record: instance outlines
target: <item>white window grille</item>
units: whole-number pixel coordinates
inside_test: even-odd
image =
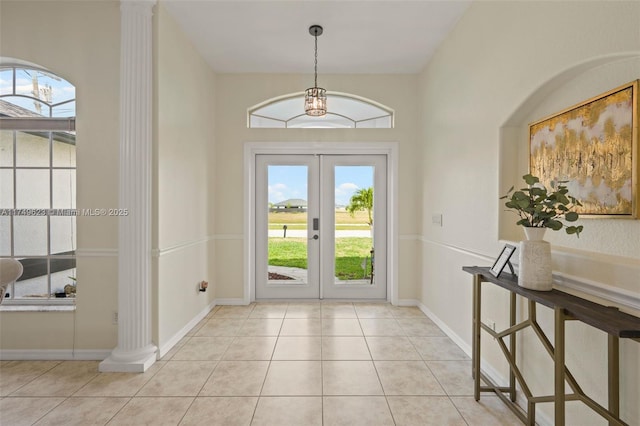
[[[261,103],[249,109],[248,114],[248,128],[394,128],[394,111],[387,107],[372,100],[349,94],[327,92],[327,103],[328,109],[326,115],[319,117],[305,115],[304,109],[304,93],[298,93],[275,98]]]
[[[13,257],[23,263],[24,272],[21,278],[7,289],[6,304],[73,303],[75,293],[76,259],[76,145],[75,122],[75,87],[65,80],[45,70],[18,66],[0,66],[0,257]]]

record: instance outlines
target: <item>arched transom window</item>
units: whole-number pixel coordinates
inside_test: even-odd
[[[390,108],[368,99],[349,94],[328,92],[327,97],[328,110],[326,115],[322,117],[307,116],[304,112],[304,93],[286,95],[263,102],[249,109],[248,114],[248,127],[253,128],[393,128],[394,120],[394,111]]]

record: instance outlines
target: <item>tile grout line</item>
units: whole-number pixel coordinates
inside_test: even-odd
[[[394,315],[391,319],[398,325],[402,334],[394,334],[387,336],[392,337],[397,336],[409,340],[411,346],[418,354],[421,362],[427,367],[427,369],[444,392],[444,395],[424,395],[419,393],[420,388],[417,395],[388,395],[383,385],[383,383],[371,350],[368,338],[373,337],[385,337],[389,330],[381,332],[381,336],[376,336],[377,331],[373,330],[373,336],[369,336],[365,335],[363,321],[370,326],[385,326],[389,323],[375,324],[376,320],[382,319],[386,320],[390,319],[383,316],[379,317],[375,315],[385,315],[384,311],[380,313],[364,311],[359,314],[353,303],[349,302],[349,305],[353,307],[361,334],[360,336],[353,335],[353,337],[362,337],[366,346],[370,361],[374,368],[380,386],[392,420],[393,424],[397,424],[396,415],[402,414],[402,410],[395,414],[391,408],[390,399],[397,397],[426,397],[438,399],[445,397],[447,401],[455,407],[455,412],[466,425],[470,424],[467,418],[461,414],[466,402],[459,406],[454,402],[454,397],[461,399],[468,396],[457,391],[450,395],[443,386],[443,382],[434,372],[428,362],[442,362],[446,365],[451,362],[462,361],[467,360],[450,359],[450,355],[441,356],[439,352],[433,352],[427,345],[426,356],[419,351],[414,338],[444,337],[442,336],[433,336],[429,335],[425,336],[409,336],[409,334],[419,334],[418,330],[410,331],[415,325],[409,324],[401,325],[400,320],[418,320],[422,318],[414,317],[403,317],[399,318]],[[182,347],[168,359],[146,380],[141,384],[136,392],[131,396],[112,396],[90,395],[86,396],[78,395],[82,390],[87,388],[90,384],[95,382],[100,375],[99,373],[88,379],[89,380],[67,396],[57,397],[62,400],[34,421],[36,423],[41,421],[67,402],[76,398],[86,398],[90,399],[99,398],[107,399],[112,398],[121,398],[124,402],[106,422],[106,424],[114,424],[115,418],[119,415],[129,406],[130,406],[135,398],[173,398],[179,395],[153,396],[154,395],[145,396],[139,396],[141,390],[162,370],[170,363],[176,365],[181,362],[198,361],[197,359],[191,360],[187,359],[183,360],[174,359],[183,347]],[[324,349],[324,342],[331,338],[342,337],[351,337],[351,334],[324,334],[324,322],[328,323],[335,319],[348,318],[349,316],[346,312],[338,313],[332,311],[332,316],[323,317],[321,304],[320,327],[319,340],[320,346],[319,350],[320,354],[320,379],[321,425],[325,423],[324,413],[325,407],[324,403],[326,398],[330,396],[324,394],[324,363],[329,360],[323,359],[329,354]],[[195,403],[197,399],[205,397],[202,394],[204,388],[220,365],[225,355],[229,350],[231,346],[239,337],[244,337],[239,334],[241,329],[248,321],[251,311],[247,316],[238,319],[243,320],[237,322],[241,324],[226,336],[231,337],[230,342],[224,350],[220,353],[219,358],[199,389],[194,395],[179,420],[177,424],[184,422],[189,412],[196,407]],[[291,336],[286,336],[282,334],[284,330],[284,321],[287,317],[287,314],[292,307],[293,303],[288,303],[282,318],[270,355],[266,371],[252,410],[250,418],[251,422],[255,421],[258,404],[261,399],[269,397],[269,395],[262,395],[268,377],[270,372],[279,343],[282,343],[281,337],[303,337],[312,338],[314,334],[303,334]],[[29,381],[19,386],[8,395],[3,396],[1,399],[20,398],[37,398],[35,397],[16,397],[11,395],[23,388],[62,364],[64,362],[59,362]],[[286,355],[284,361],[314,361],[306,357]],[[286,396],[295,398],[310,397],[314,395],[302,395],[298,392],[294,395],[271,395],[274,397],[284,397]],[[350,395],[329,395],[342,398],[355,397],[375,397],[375,395]],[[222,307],[218,306],[212,313],[207,315],[207,321],[214,319],[222,319],[219,317],[214,317],[215,312],[219,312]],[[213,397],[225,398],[230,397],[234,398],[245,397],[245,395],[227,395],[221,394]],[[269,319],[271,314],[266,310],[263,318],[253,318],[257,320],[262,320]],[[195,336],[193,333],[181,346],[185,345],[192,341]],[[206,355],[197,355],[202,361],[214,361],[207,358]],[[245,413],[249,415],[251,408],[249,404]],[[361,315],[367,316],[373,315],[372,318],[361,318]],[[342,359],[348,356],[344,354],[336,358]],[[401,316],[411,312],[399,312]],[[389,357],[384,356],[380,361],[384,361]],[[259,332],[255,337],[263,337]],[[252,395],[246,395],[246,397],[255,397]],[[47,396],[46,398],[52,398],[56,396]],[[395,361],[395,359],[389,359],[389,361]],[[448,374],[442,377],[447,378]],[[222,336],[212,336],[215,337],[224,337]],[[428,355],[433,353],[434,356]],[[453,368],[453,364],[449,364]],[[306,317],[307,320],[311,318]]]
[[[414,342],[412,338],[408,336],[409,340],[416,351],[420,356],[423,362],[428,370],[432,375],[445,394],[446,395],[442,395],[447,398],[447,399],[453,406],[460,417],[465,423],[468,426],[470,426],[466,419],[462,414],[459,409],[453,401],[441,382],[435,374],[431,369],[427,363],[427,361],[420,351],[419,351]],[[432,336],[427,336],[427,338],[432,337]],[[413,336],[416,337],[418,336]]]
[[[391,418],[395,426],[397,424],[392,410],[389,402],[387,393],[384,387],[384,385],[380,377],[379,372],[369,346],[369,342],[364,334],[364,330],[362,330],[364,338],[370,353],[371,361],[376,372],[376,375],[380,384],[387,407],[391,416]],[[360,325],[362,329],[362,324],[360,324]]]
[[[5,395],[1,398],[3,399],[10,396],[24,387],[36,380],[52,370],[62,364],[65,361],[58,361],[52,366],[35,377],[27,382],[21,385],[17,388],[15,389],[7,395]],[[31,361],[20,360],[16,360],[13,362],[22,363],[29,362]]]

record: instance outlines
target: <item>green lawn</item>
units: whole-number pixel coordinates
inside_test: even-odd
[[[364,259],[370,257],[370,251],[372,247],[372,238],[356,238],[348,237],[336,239],[336,276],[342,280],[348,280],[368,278],[370,273],[370,264],[368,264],[366,278],[363,274],[362,263]],[[269,265],[294,267],[298,268],[307,269],[306,239],[302,238],[282,238],[270,237],[268,243],[269,261]]]
[[[276,229],[283,230],[283,225],[287,225],[287,230],[302,230],[307,229],[307,213],[275,212],[268,213],[268,229],[272,230]],[[336,230],[364,230],[368,229],[367,219],[368,221],[367,213],[363,211],[355,212],[353,218],[346,210],[336,210],[335,215]]]

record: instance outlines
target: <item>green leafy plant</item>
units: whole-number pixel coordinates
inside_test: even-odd
[[[368,187],[370,188],[359,189],[354,193],[350,200],[350,204],[345,209],[350,213],[352,217],[354,216],[356,211],[366,211],[368,215],[368,220],[367,224],[371,226],[373,225],[373,217],[372,215],[374,198],[373,195],[373,187]]]
[[[549,228],[555,231],[565,228],[567,234],[574,234],[578,237],[583,230],[583,226],[568,226],[559,219],[563,219],[568,222],[574,222],[578,220],[579,214],[571,209],[582,205],[579,200],[569,194],[564,181],[551,182],[551,193],[541,184],[539,178],[528,173],[522,177],[529,187],[514,191],[514,187],[510,188],[506,195],[499,198],[508,200],[504,205],[518,214],[520,218],[516,224],[528,227]]]

